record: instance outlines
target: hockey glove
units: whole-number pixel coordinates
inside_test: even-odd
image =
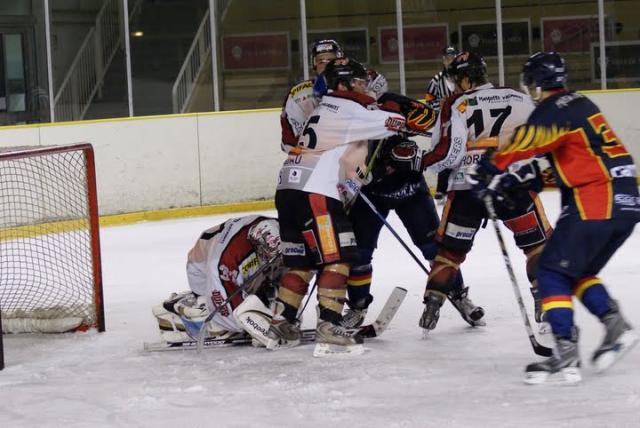
[[[378,74],[375,70],[371,69],[367,69],[368,80],[367,91],[369,95],[376,99],[388,91],[388,84],[386,78],[382,74]]]
[[[346,180],[339,182],[337,186],[340,197],[347,212],[351,207],[357,198],[360,192],[360,185],[356,180],[347,179]]]
[[[328,90],[326,79],[323,74],[321,74],[315,79],[313,87],[313,93],[315,97],[320,98],[325,95],[327,94]]]
[[[412,110],[426,107],[423,103],[402,95],[386,92],[378,98],[377,102],[382,110],[389,111],[402,114],[403,116],[407,117]]]
[[[415,142],[411,140],[406,140],[394,146],[390,151],[388,165],[396,171],[401,172],[422,172],[422,158],[425,151],[419,148]]]
[[[497,184],[496,177],[502,173],[490,160],[492,151],[488,150],[481,158],[478,163],[470,167],[466,175],[466,181],[472,185],[472,190],[481,200],[487,193],[495,193],[495,187]]]
[[[499,177],[498,188],[496,189],[503,193],[508,193],[513,190],[518,189],[524,189],[538,193],[542,190],[544,184],[542,178],[538,164],[535,159],[531,159],[531,160],[519,162],[512,164],[507,171]]]

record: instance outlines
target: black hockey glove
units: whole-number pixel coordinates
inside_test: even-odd
[[[389,157],[387,164],[395,171],[406,173],[407,172],[422,172],[422,158],[425,151],[419,148],[415,142],[411,140],[406,140],[396,145],[390,150]]]

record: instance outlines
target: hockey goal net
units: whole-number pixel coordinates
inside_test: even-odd
[[[99,234],[94,155],[90,143],[65,146],[10,149],[0,149],[0,304],[3,333],[39,332],[62,332],[95,328],[104,332],[104,320],[101,277]]]

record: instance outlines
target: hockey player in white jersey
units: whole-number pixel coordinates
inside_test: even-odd
[[[344,57],[343,48],[334,40],[329,39],[316,41],[311,48],[311,56],[312,66],[315,76],[311,79],[303,81],[293,86],[289,91],[285,99],[281,115],[281,149],[286,153],[298,145],[298,140],[302,132],[305,123],[313,111],[318,105],[322,96],[327,93],[326,80],[320,77],[328,63],[335,59]],[[367,72],[367,93],[376,99],[382,94],[386,92],[388,87],[385,77],[370,68]]]
[[[278,220],[269,217],[251,215],[231,219],[204,231],[188,254],[186,270],[190,291],[172,294],[163,304],[154,307],[152,311],[158,322],[162,338],[169,342],[189,340],[184,324],[194,325],[196,330],[213,311],[215,316],[205,325],[207,336],[221,338],[244,334],[245,329],[250,331],[253,337],[266,334],[266,329],[262,331],[259,324],[253,321],[257,312],[263,317],[270,318],[273,310],[269,307],[274,298],[283,271]]]
[[[296,315],[315,272],[318,291],[318,319],[314,355],[319,356],[334,353],[363,353],[362,338],[350,334],[341,324],[350,264],[357,260],[357,248],[351,224],[347,218],[343,204],[349,204],[359,191],[358,169],[364,169],[368,140],[385,138],[404,128],[406,119],[400,114],[380,110],[372,97],[366,95],[368,83],[366,69],[357,62],[344,58],[329,63],[324,73],[329,91],[308,119],[302,132],[295,152],[291,152],[280,171],[275,199],[280,223],[284,264],[290,269],[284,273],[279,289],[274,317],[269,330],[269,340],[264,343],[270,350],[300,344],[300,329],[296,322]]]
[[[515,128],[525,122],[535,105],[529,96],[509,88],[498,88],[489,83],[483,58],[474,53],[464,52],[457,55],[449,67],[449,73],[455,81],[459,93],[447,99],[444,104],[433,133],[433,139],[436,143],[431,152],[422,156],[421,168],[431,167],[436,172],[449,168],[452,172],[448,184],[448,194],[437,236],[439,247],[437,256],[428,280],[424,296],[425,310],[419,322],[420,327],[428,331],[435,328],[439,317],[439,311],[451,287],[453,278],[472,247],[475,235],[488,216],[483,202],[476,197],[466,177],[469,169],[476,164],[487,149],[497,146],[497,136],[510,136]],[[546,240],[552,230],[537,194],[538,189],[514,187],[505,203],[496,205],[497,215],[513,233],[517,245],[527,256],[527,276],[532,285],[532,291],[536,298],[536,266]]]

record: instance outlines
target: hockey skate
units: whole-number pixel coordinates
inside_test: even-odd
[[[422,315],[419,321],[419,326],[424,329],[423,334],[427,333],[435,328],[439,319],[440,309],[443,304],[445,299],[445,295],[439,292],[432,291],[428,291],[425,296],[424,301],[425,307]]]
[[[468,287],[465,287],[460,290],[455,290],[449,293],[447,297],[451,303],[460,314],[463,319],[470,325],[473,327],[482,326],[486,326],[486,322],[482,319],[484,316],[484,309],[481,307],[474,304],[468,296]]]
[[[281,302],[275,301],[275,312],[271,324],[267,333],[267,340],[265,344],[267,349],[274,350],[293,347],[300,344],[302,335],[299,325],[290,322],[281,315],[284,309],[284,306]]]
[[[346,329],[343,325],[334,324],[329,321],[318,319],[316,331],[316,345],[313,354],[314,357],[322,357],[334,355],[360,355],[364,353],[363,339],[359,334],[354,334]]]
[[[572,337],[569,339],[560,337],[556,337],[556,346],[553,351],[553,355],[544,361],[530,364],[526,367],[524,382],[531,385],[542,384],[546,383],[551,384],[572,385],[581,381],[580,365],[581,365],[579,353],[578,342],[579,333],[578,328],[574,326],[572,329]]]
[[[343,319],[342,324],[346,329],[355,329],[361,326],[365,320],[368,309],[368,307],[373,300],[373,296],[369,295],[360,301],[353,304],[351,302],[347,302],[348,307],[343,315]]]
[[[602,343],[592,356],[592,363],[595,367],[597,372],[603,372],[620,359],[623,355],[637,344],[639,340],[638,336],[622,316],[615,301],[611,300],[610,305],[611,309],[600,319],[606,328],[606,333]]]
[[[169,342],[177,342],[187,340],[191,338],[187,331],[184,324],[185,320],[192,320],[196,323],[205,319],[209,312],[205,300],[202,296],[198,296],[190,291],[186,291],[179,293],[173,293],[163,303],[152,308],[152,313],[157,319],[162,340]],[[223,328],[215,323],[211,321],[207,323],[206,330],[207,337],[225,337],[232,333]]]

